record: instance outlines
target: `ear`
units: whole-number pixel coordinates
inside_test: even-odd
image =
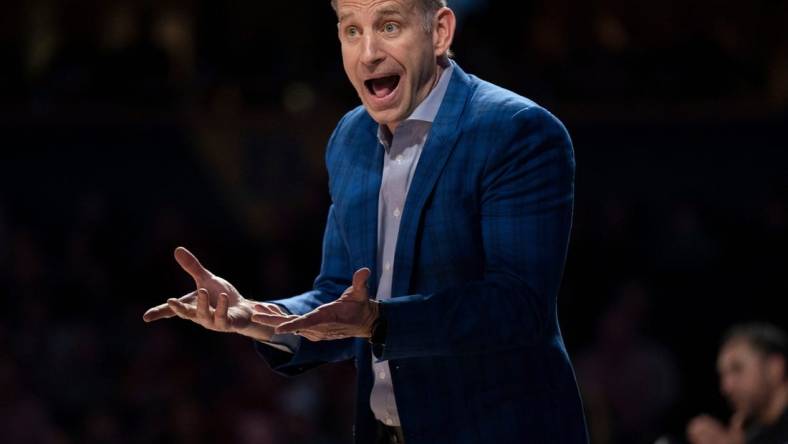
[[[788,379],[788,375],[786,373],[786,360],[782,356],[775,355],[767,357],[766,366],[767,375],[771,382],[778,384],[782,383]]]
[[[450,50],[456,27],[456,18],[454,13],[449,7],[444,7],[436,12],[433,24],[433,43],[436,56],[439,59],[443,58]]]

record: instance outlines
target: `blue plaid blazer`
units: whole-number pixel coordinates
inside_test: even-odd
[[[587,443],[587,435],[579,393],[557,321],[556,298],[566,256],[572,216],[574,177],[573,149],[566,129],[553,115],[529,100],[463,72],[457,65],[443,102],[423,150],[404,207],[395,256],[392,299],[384,302],[388,321],[388,333],[380,359],[389,361],[399,414],[408,444]],[[328,142],[326,157],[332,201],[324,235],[322,266],[311,292],[275,302],[298,315],[337,298],[350,284],[354,270],[371,267],[370,295],[376,294],[377,209],[384,150],[377,140],[377,125],[361,106],[344,116]],[[375,420],[368,402],[373,384],[371,345],[364,339],[311,342],[304,339],[294,355],[257,343],[257,350],[277,372],[291,376],[323,363],[354,359],[357,369],[357,400],[354,433],[356,444],[374,443]]]

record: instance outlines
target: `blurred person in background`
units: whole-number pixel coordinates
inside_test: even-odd
[[[243,298],[231,284],[207,271],[185,248],[176,249],[176,260],[195,280],[197,291],[148,310],[145,321],[178,316],[213,330],[235,332],[254,338],[259,353],[281,374],[296,375],[323,363],[355,359],[358,381],[355,433],[356,443],[518,443],[522,442],[585,443],[587,438],[579,392],[558,325],[556,300],[567,251],[574,195],[574,156],[567,130],[553,115],[531,101],[463,72],[449,57],[456,24],[454,13],[442,0],[334,0],[345,71],[363,103],[342,119],[328,142],[326,158],[332,202],[324,236],[322,268],[312,292],[266,304]]]
[[[592,346],[578,354],[574,360],[579,383],[583,396],[592,442],[599,444],[606,443],[653,443],[664,417],[676,400],[679,389],[679,375],[672,352],[661,344],[648,336],[647,327],[652,316],[650,289],[641,281],[634,279],[622,283],[616,290],[615,301],[598,316],[595,339]]]
[[[702,415],[692,419],[687,428],[687,438],[693,444],[788,444],[788,358],[788,339],[783,331],[770,324],[755,323],[735,326],[724,336],[717,363],[722,394],[726,397],[734,412],[731,419],[727,425],[708,415]]]

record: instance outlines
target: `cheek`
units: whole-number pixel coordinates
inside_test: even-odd
[[[729,375],[722,379],[723,388],[729,393],[735,395],[741,395],[749,393],[751,390],[751,382],[747,374],[736,374],[734,375]]]
[[[357,79],[357,77],[353,68],[352,65],[347,64],[346,63],[344,67],[346,75],[353,88],[357,90],[359,89],[359,83]]]
[[[408,61],[411,77],[416,84],[420,86],[428,82],[432,78],[433,66],[435,62],[431,52],[427,51],[422,47],[416,47],[408,55]]]
[[[765,382],[760,375],[758,375],[753,372],[743,376],[740,382],[740,386],[742,391],[748,395],[756,395],[763,391],[765,384]]]
[[[341,55],[344,69],[349,78],[353,79],[354,75],[354,65],[355,67],[353,51],[349,48],[348,48],[343,45],[341,51]]]

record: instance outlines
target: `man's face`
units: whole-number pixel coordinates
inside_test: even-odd
[[[391,131],[412,113],[419,103],[425,99],[435,81],[438,70],[433,33],[428,33],[425,29],[424,13],[417,0],[338,0],[337,9],[339,20],[338,29],[345,71],[367,111],[377,123],[390,126]]]
[[[717,365],[720,378],[721,390],[735,411],[744,413],[748,416],[756,414],[765,407],[768,402],[772,384],[767,373],[767,360],[765,356],[756,350],[743,340],[735,340],[724,345],[720,352]]]

